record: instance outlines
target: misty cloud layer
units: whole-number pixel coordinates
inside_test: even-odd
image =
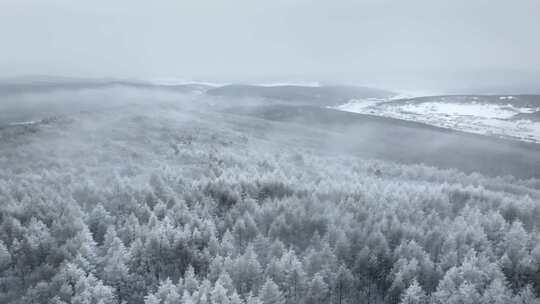
[[[2,55],[0,59],[0,78],[34,74],[97,77],[128,77],[143,78],[172,77],[226,81],[315,80],[411,89],[468,90],[496,90],[501,88],[514,88],[524,91],[537,91],[540,71],[540,41],[536,37],[540,22],[540,11],[536,0],[496,1],[479,0],[437,1],[420,0],[406,1],[345,0],[335,1],[308,0],[246,1],[183,1],[110,1],[100,0],[88,2],[61,0],[1,0],[0,5],[0,35],[2,39]]]

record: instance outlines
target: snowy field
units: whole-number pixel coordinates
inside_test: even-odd
[[[473,133],[518,139],[529,142],[540,142],[540,122],[521,119],[512,119],[515,115],[540,111],[539,107],[517,107],[511,104],[482,102],[478,97],[469,97],[469,103],[464,103],[462,98],[457,102],[450,97],[436,98],[435,101],[413,102],[406,100],[369,99],[353,100],[335,108],[344,111],[388,117],[424,123],[431,125]],[[499,100],[509,101],[513,100],[514,96],[500,96]]]

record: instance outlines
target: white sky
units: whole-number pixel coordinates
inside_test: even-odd
[[[0,0],[0,78],[33,74],[93,77],[135,77],[140,78],[173,77],[226,81],[315,80],[379,85],[388,87],[433,88],[452,88],[505,85],[535,87],[540,83],[540,2],[536,0],[317,0],[156,0],[152,1],[132,0]]]

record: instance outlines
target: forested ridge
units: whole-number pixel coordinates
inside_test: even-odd
[[[31,126],[18,126],[0,130],[0,303],[102,304],[123,303],[165,304],[213,304],[486,303],[540,303],[540,181],[469,174],[418,165],[408,165],[358,158],[345,153],[321,151],[321,132],[234,114],[218,113],[180,105],[138,105],[109,111],[86,113],[47,120]]]

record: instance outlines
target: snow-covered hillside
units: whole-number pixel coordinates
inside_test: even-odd
[[[540,143],[540,122],[522,118],[524,114],[531,114],[540,112],[540,103],[536,103],[534,98],[518,96],[440,96],[393,100],[389,99],[370,99],[352,100],[345,104],[336,107],[337,110],[388,117],[424,123],[440,127],[452,129],[479,134],[491,135]]]

